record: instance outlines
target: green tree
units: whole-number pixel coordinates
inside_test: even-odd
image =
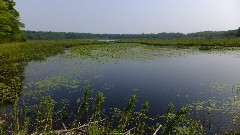
[[[6,42],[7,38],[11,35],[8,35],[11,33],[9,33],[11,30],[11,28],[9,24],[11,15],[6,4],[1,0],[0,1],[0,43],[2,42]]]
[[[236,37],[240,37],[240,26],[237,30]]]
[[[0,43],[15,41],[21,40],[21,32],[20,28],[24,27],[24,24],[20,22],[20,16],[18,11],[14,8],[15,4],[16,3],[12,0],[0,0]]]

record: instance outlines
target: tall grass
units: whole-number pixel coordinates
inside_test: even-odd
[[[38,99],[36,103],[28,106],[24,105],[23,101],[19,101],[17,97],[11,110],[11,108],[6,109],[5,116],[1,115],[0,120],[0,135],[11,134],[79,134],[148,134],[152,134],[155,132],[163,134],[201,134],[204,132],[200,129],[200,125],[198,122],[188,118],[188,107],[185,106],[181,109],[175,113],[174,106],[171,104],[169,107],[169,112],[163,116],[165,123],[161,123],[161,128],[159,128],[159,119],[153,120],[147,114],[149,107],[149,102],[144,102],[141,109],[138,112],[135,107],[137,100],[137,95],[132,95],[126,103],[126,107],[122,110],[118,108],[118,113],[110,113],[113,115],[105,115],[102,106],[104,102],[104,96],[102,92],[98,92],[94,99],[90,98],[90,85],[86,86],[86,87],[81,99],[79,108],[77,112],[76,111],[76,116],[73,120],[71,126],[65,126],[64,121],[60,121],[62,126],[56,126],[60,123],[53,122],[56,121],[58,112],[53,110],[56,104],[57,104],[52,97],[41,92]],[[89,100],[93,100],[93,105],[89,104]],[[90,115],[84,115],[83,116],[84,112]],[[90,109],[91,111],[87,111]],[[150,118],[151,120],[149,124]],[[155,124],[151,124],[154,122]]]
[[[108,44],[105,42],[96,41],[84,40],[54,40],[52,41],[34,41],[22,42],[14,43],[0,44],[0,62],[1,64],[5,63],[14,62],[24,62],[34,60],[44,59],[44,58],[61,53],[68,48],[80,45],[102,44]]]

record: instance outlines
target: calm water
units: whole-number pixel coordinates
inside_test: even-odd
[[[220,101],[232,96],[232,92],[227,87],[226,91],[219,91],[211,87],[211,83],[220,82],[229,85],[240,82],[240,52],[236,51],[224,52],[208,52],[184,53],[187,51],[183,49],[184,55],[179,56],[173,55],[141,60],[129,60],[115,59],[108,62],[100,62],[96,61],[91,58],[81,58],[72,56],[71,51],[67,51],[66,54],[50,57],[43,61],[33,62],[28,63],[25,69],[25,78],[24,82],[27,87],[24,88],[23,92],[28,92],[33,90],[48,89],[51,94],[56,101],[65,98],[70,101],[70,110],[76,110],[76,100],[80,98],[84,87],[89,83],[92,89],[92,96],[99,90],[103,91],[106,98],[104,105],[106,108],[110,108],[114,107],[123,108],[125,105],[128,97],[133,94],[138,94],[138,105],[140,105],[147,99],[150,103],[150,110],[149,114],[153,116],[166,113],[169,103],[174,103],[178,109],[185,104],[190,104],[195,101],[207,101],[211,99]],[[211,111],[211,113],[203,111],[199,114],[200,119],[207,119],[211,114],[215,121],[215,127],[212,127],[210,132],[218,130],[221,132],[221,128],[231,126],[225,123],[229,121],[228,116],[222,114],[222,113]],[[32,85],[31,82],[38,82],[39,85]],[[202,124],[208,128],[206,123]]]

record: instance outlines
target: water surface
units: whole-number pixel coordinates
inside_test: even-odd
[[[150,103],[150,109],[149,113],[151,116],[162,115],[167,112],[168,104],[173,103],[178,109],[186,104],[202,103],[213,100],[220,104],[228,98],[232,98],[238,94],[231,89],[233,84],[240,82],[240,51],[199,51],[193,48],[185,49],[179,49],[172,47],[168,47],[148,46],[136,44],[115,44],[111,45],[102,45],[96,47],[90,46],[75,47],[69,50],[64,54],[50,57],[43,61],[33,61],[27,64],[25,71],[24,88],[23,93],[38,91],[43,89],[50,93],[57,102],[63,99],[68,99],[70,103],[69,109],[76,110],[76,100],[81,97],[84,87],[89,83],[91,87],[93,96],[98,90],[102,91],[106,97],[104,105],[106,109],[116,107],[123,108],[126,103],[126,98],[133,94],[137,94],[138,98],[138,104],[140,105],[147,99]],[[206,112],[206,110],[199,110],[199,118],[204,121],[203,126],[211,132],[215,132],[221,133],[223,128],[238,128],[233,125],[224,123],[229,121],[232,117],[224,113],[224,109],[217,112],[213,110],[219,107],[212,107],[212,111]],[[214,117],[215,122],[213,127],[208,127],[207,121],[207,117]],[[221,90],[217,89],[224,84],[226,87]]]

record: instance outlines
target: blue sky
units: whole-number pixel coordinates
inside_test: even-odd
[[[180,32],[185,33],[203,31],[209,30],[214,31],[237,29],[240,25],[240,0],[15,0],[16,4],[16,9],[20,12],[21,20],[26,26],[26,30],[46,31],[69,32],[100,33],[149,33],[172,32]]]

